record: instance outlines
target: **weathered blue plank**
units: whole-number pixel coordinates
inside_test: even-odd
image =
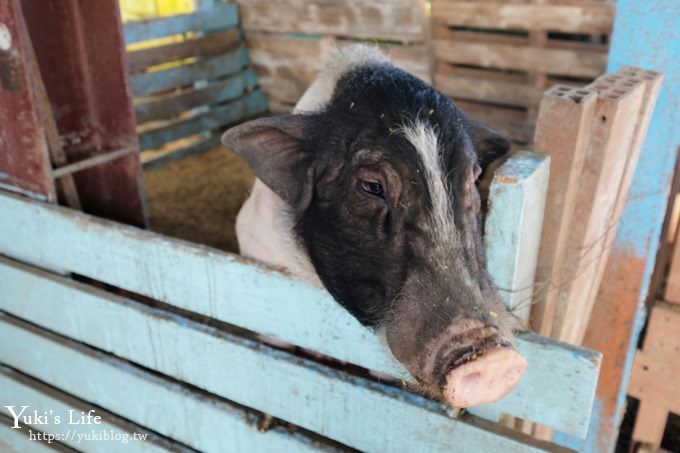
[[[543,220],[550,166],[550,157],[526,151],[521,151],[504,163],[495,173],[489,191],[489,210],[485,224],[485,243],[488,269],[494,280],[503,301],[528,329],[528,324]]]
[[[249,91],[257,85],[257,78],[255,73],[251,68],[243,72],[224,80],[212,83],[204,87],[174,95],[165,96],[161,98],[139,103],[135,107],[136,120],[138,124],[151,120],[166,119],[178,115],[191,109],[210,104],[219,104],[230,100],[234,100],[241,96],[245,91]]]
[[[629,285],[632,279],[637,280],[631,286],[637,291],[630,301],[617,297],[597,300],[595,318],[599,307],[606,315],[596,325],[591,322],[585,343],[606,350],[603,371],[605,378],[598,392],[597,406],[602,416],[594,422],[587,441],[583,443],[561,437],[559,439],[585,452],[610,451],[614,449],[625,401],[626,391],[644,311],[643,303],[646,299],[665,213],[665,206],[680,143],[680,3],[676,0],[661,0],[650,2],[631,0],[618,0],[609,57],[608,72],[614,72],[625,66],[634,66],[663,73],[664,80],[638,163],[625,210],[617,231],[611,254],[617,264],[618,275],[605,275],[612,286]],[[621,332],[615,332],[607,325],[614,311],[618,319],[626,318],[621,324]]]
[[[373,333],[362,326],[322,289],[308,286],[277,272],[239,257],[197,245],[171,239],[146,231],[117,224],[61,208],[30,201],[9,194],[0,196],[0,212],[11,214],[0,217],[0,252],[20,260],[51,269],[65,269],[201,314],[254,331],[280,338],[288,342],[384,373],[405,377],[404,371]],[[562,431],[581,436],[586,429],[599,367],[600,355],[582,348],[572,347],[526,333],[516,340],[516,346],[530,363],[525,375],[513,392],[497,404],[502,412],[547,424]]]
[[[0,450],[4,452],[12,452],[19,453],[23,452],[40,453],[54,453],[55,450],[49,447],[46,443],[35,440],[30,440],[26,434],[17,430],[10,428],[11,424],[11,419],[0,416]]]
[[[29,406],[25,413],[31,413],[35,410],[40,414],[49,414],[48,424],[26,424],[33,430],[37,429],[54,436],[62,443],[75,449],[90,452],[123,452],[158,453],[167,452],[168,448],[181,449],[180,445],[159,437],[138,425],[134,425],[117,417],[114,424],[109,419],[110,415],[96,409],[95,415],[102,417],[100,423],[77,426],[68,423],[72,413],[78,414],[82,411],[86,413],[93,408],[85,402],[76,400],[41,383],[0,365],[0,400],[3,404],[0,412],[11,418],[11,414],[5,405],[15,406],[15,413],[19,413],[22,406]],[[97,433],[105,432],[117,440],[105,441],[87,438],[93,431]],[[147,439],[142,439],[133,434],[143,435]],[[60,423],[55,423],[56,416],[60,418]],[[21,428],[24,435],[26,429]]]
[[[183,86],[188,86],[199,80],[215,78],[236,73],[249,64],[249,57],[246,49],[242,47],[226,54],[206,59],[194,64],[158,71],[136,75],[131,78],[132,89],[135,97],[143,96]]]
[[[89,402],[197,449],[208,452],[237,451],[311,452],[318,450],[308,437],[289,433],[281,429],[272,429],[265,434],[258,432],[255,417],[241,408],[204,395],[131,365],[122,360],[55,336],[0,314],[0,338],[4,344],[16,345],[12,349],[0,348],[0,359],[14,368]],[[115,451],[114,442],[96,442],[91,444],[79,445],[79,449],[100,447],[104,452]],[[123,445],[122,451],[135,451],[133,442]],[[19,398],[21,394],[12,394],[10,399]],[[59,406],[50,405],[49,409],[58,410]],[[21,400],[15,404],[30,404]],[[29,448],[18,451],[34,451]]]
[[[527,436],[499,433],[468,422],[451,419],[443,406],[409,393],[349,375],[195,322],[171,313],[129,300],[59,277],[17,266],[3,264],[3,279],[11,274],[22,284],[12,284],[0,299],[3,309],[33,323],[186,382],[233,401],[261,411],[364,451],[456,451],[467,452],[480,451],[529,452],[551,449],[550,444],[538,442]],[[71,359],[63,352],[55,353],[43,342],[0,315],[0,343],[17,345],[12,350],[0,349],[0,358],[11,366],[31,374],[38,368],[46,371],[50,379],[71,367]],[[121,383],[88,369],[83,374],[96,382],[100,390],[93,396],[96,403],[109,392],[108,386],[120,387]],[[189,413],[185,410],[163,413],[166,417],[170,414]],[[44,363],[46,354],[53,357],[48,366]]]
[[[198,134],[202,132],[211,131],[224,128],[253,116],[267,111],[267,101],[260,90],[256,90],[237,100],[221,106],[213,108],[207,112],[186,120],[181,120],[165,126],[147,131],[140,135],[139,139],[140,145],[140,150],[159,148],[168,143],[180,138]]]
[[[238,7],[234,4],[221,3],[213,8],[204,8],[194,13],[140,21],[132,21],[124,24],[124,35],[126,44],[195,31],[212,31],[236,26],[238,22]]]

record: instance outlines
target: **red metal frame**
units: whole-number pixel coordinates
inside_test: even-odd
[[[21,0],[26,26],[35,50],[40,70],[55,117],[68,162],[72,163],[122,149],[138,148],[135,119],[127,76],[127,63],[122,28],[117,0]],[[146,215],[142,187],[142,172],[138,154],[133,153],[73,174],[84,212],[140,226],[146,226]],[[10,184],[30,168],[26,143],[15,141],[3,146],[4,160],[13,163],[0,168],[11,176]],[[39,128],[32,133],[41,145],[43,164],[41,173],[31,181],[44,193],[50,192],[44,188],[52,185],[49,198],[53,198],[54,187],[50,176],[44,167],[45,146],[43,130]],[[24,127],[16,109],[4,101],[0,106],[3,123],[14,129]],[[21,16],[8,18],[12,27],[21,26]],[[33,103],[25,106],[29,116],[37,114]],[[16,49],[24,60],[27,54],[23,45]],[[1,3],[0,12],[7,12],[6,2]],[[10,4],[17,10],[18,0],[10,0]]]
[[[26,47],[23,16],[18,0],[0,1],[0,24],[4,31],[9,31],[9,39],[0,44],[0,187],[27,194],[35,198],[51,201],[56,201],[55,185],[52,179],[48,145],[37,105],[36,94],[31,80],[30,65],[27,53],[23,52]]]

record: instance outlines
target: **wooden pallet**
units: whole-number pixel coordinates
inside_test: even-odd
[[[546,2],[542,0],[484,1],[455,0],[434,0],[432,4],[432,49],[435,86],[454,99],[464,101],[472,117],[495,127],[519,143],[530,143],[542,92],[555,84],[564,83],[582,86],[603,72],[606,64],[607,48],[607,37],[612,27],[614,7],[612,2],[596,1]],[[495,118],[484,113],[493,110]]]
[[[423,2],[410,0],[392,0],[385,2],[375,2],[368,0],[343,0],[317,1],[287,0],[273,3],[266,0],[243,0],[238,2],[241,9],[242,23],[250,53],[264,92],[269,100],[272,110],[278,112],[290,111],[299,98],[321,69],[328,46],[360,41],[378,44],[389,54],[397,65],[430,83],[430,66]]]
[[[678,382],[680,371],[680,311],[679,305],[657,302],[652,309],[648,322],[643,348],[636,353],[628,391],[629,395],[638,399],[640,403],[633,433],[633,440],[656,448],[660,447],[669,412],[680,414],[680,386]]]
[[[199,9],[195,13],[143,21],[128,22],[125,26],[125,40],[129,46],[128,57],[141,150],[162,150],[158,152],[142,154],[145,166],[158,165],[168,160],[219,146],[219,136],[226,127],[265,112],[267,108],[266,100],[257,87],[257,79],[253,70],[249,68],[249,58],[238,27],[238,9],[236,5],[219,2]]]

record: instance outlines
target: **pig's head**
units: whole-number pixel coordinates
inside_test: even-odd
[[[254,120],[226,131],[222,141],[244,158],[259,178],[289,205],[297,241],[306,253],[327,290],[364,325],[383,330],[391,351],[431,394],[437,395],[455,407],[466,407],[501,399],[517,383],[527,365],[525,359],[511,347],[511,316],[501,302],[486,269],[481,237],[480,198],[475,182],[487,163],[509,150],[509,142],[496,133],[469,120],[451,101],[422,81],[395,67],[376,51],[364,49],[341,52],[335,64],[312,86],[314,110]]]

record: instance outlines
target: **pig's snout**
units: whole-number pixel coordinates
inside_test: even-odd
[[[442,331],[423,344],[418,341],[417,329],[413,330],[414,324],[408,322],[400,323],[396,329],[387,332],[388,343],[395,355],[425,387],[442,398],[453,407],[463,408],[496,401],[506,396],[518,382],[526,369],[527,363],[523,356],[514,350],[509,339],[503,336],[497,327],[485,325],[481,320],[458,317]]]
[[[453,407],[464,408],[497,401],[509,393],[512,388],[516,385],[523,374],[527,364],[526,360],[518,352],[508,347],[499,347],[487,351],[477,358],[471,361],[452,369],[446,376],[442,391],[445,401]]]
[[[527,363],[523,356],[513,349],[509,340],[500,336],[496,327],[484,326],[480,321],[468,319],[458,319],[432,341],[427,349],[429,352],[425,367],[426,373],[435,378],[445,401],[453,407],[464,408],[496,401],[504,397],[516,385],[526,369]]]

